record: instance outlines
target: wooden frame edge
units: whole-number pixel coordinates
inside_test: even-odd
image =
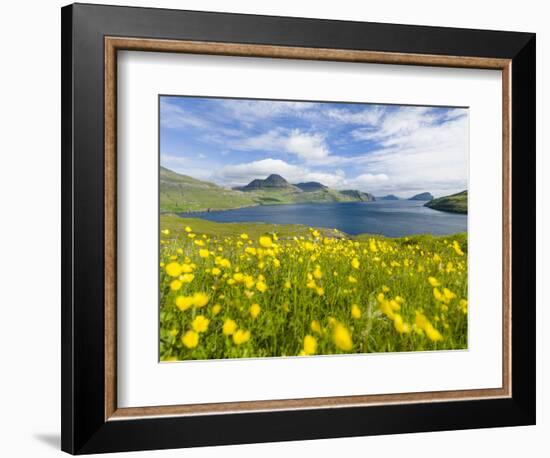
[[[315,409],[451,401],[510,398],[512,394],[511,375],[511,213],[511,59],[413,54],[351,50],[193,41],[115,37],[105,36],[104,41],[104,60],[105,68],[104,93],[105,111],[104,115],[105,189],[104,199],[105,211],[105,340],[105,406],[105,421],[127,420],[148,417],[179,416],[259,412],[266,411]],[[116,137],[117,50],[236,56],[369,63],[491,69],[502,71],[502,174],[503,186],[502,201],[503,244],[502,248],[503,260],[503,305],[503,349],[502,356],[503,386],[499,388],[411,393],[330,397],[200,404],[117,408],[116,345]]]
[[[117,239],[117,166],[116,145],[117,141],[116,128],[117,119],[116,114],[117,81],[116,60],[116,48],[110,44],[109,40],[105,40],[104,52],[105,56],[104,105],[105,109],[104,128],[104,173],[105,191],[104,195],[105,215],[105,226],[104,233],[105,251],[104,255],[105,269],[104,290],[105,298],[105,385],[105,419],[110,418],[117,409],[117,373],[116,366],[117,362],[116,327],[116,280],[117,276],[116,263]]]

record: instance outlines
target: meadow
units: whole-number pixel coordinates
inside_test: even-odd
[[[392,238],[363,234],[353,237],[333,229],[310,228],[298,225],[216,223],[199,219],[162,215],[161,219],[160,262],[160,360],[165,361],[257,357],[325,355],[332,354],[466,349],[467,345],[468,304],[467,299],[467,238],[465,233],[439,237],[426,235]]]

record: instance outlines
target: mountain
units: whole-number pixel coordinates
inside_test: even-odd
[[[433,198],[433,196],[428,192],[422,192],[424,193],[417,194],[408,199],[409,200],[428,201],[432,200]]]
[[[246,192],[251,191],[266,189],[291,189],[295,187],[292,185],[281,176],[277,174],[271,174],[265,179],[256,179],[252,181],[247,185],[242,187],[237,187],[233,189],[244,191]]]
[[[399,197],[396,196],[392,194],[387,194],[389,195],[378,197],[376,197],[376,200],[389,200],[393,201],[396,200],[400,200]]]
[[[244,192],[254,195],[255,200],[260,204],[265,205],[279,204],[302,203],[341,202],[371,201],[375,200],[373,195],[356,190],[349,190],[341,191],[330,188],[319,182],[303,182],[295,184],[290,183],[280,175],[272,174],[265,179],[253,179],[248,185],[232,188]]]
[[[460,192],[455,194],[434,199],[424,204],[424,206],[437,210],[449,212],[466,214],[468,206],[468,194],[467,190]]]
[[[161,166],[160,171],[160,212],[182,212],[197,211],[222,210],[247,206],[258,205],[253,197],[245,193],[221,187],[209,182],[201,181],[172,171]]]
[[[276,174],[269,175],[266,179],[255,179],[245,186],[230,189],[174,172],[161,166],[160,175],[160,211],[164,213],[169,212],[183,212],[223,210],[258,205],[290,204],[295,203],[352,202],[367,202],[375,200],[374,196],[368,193],[356,190],[347,190],[341,191],[329,188],[321,183],[315,182],[300,183],[293,185],[281,176]]]
[[[298,183],[294,185],[300,189],[305,192],[312,192],[322,190],[326,190],[329,188],[328,187],[318,182],[306,182],[304,183]]]
[[[344,190],[340,191],[340,193],[346,196],[348,196],[359,201],[369,202],[370,201],[376,201],[375,197],[371,194],[356,190]]]

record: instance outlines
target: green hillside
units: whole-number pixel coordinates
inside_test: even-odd
[[[466,214],[468,207],[468,194],[467,190],[451,195],[431,200],[425,204],[425,206],[436,210],[444,211],[449,212]]]
[[[355,190],[347,190],[341,191],[329,188],[319,183],[300,183],[296,185],[292,185],[279,175],[271,175],[265,179],[256,179],[245,186],[232,189],[224,188],[209,182],[201,181],[188,176],[179,174],[161,166],[160,177],[160,206],[161,212],[182,212],[223,210],[258,205],[268,205],[304,203],[345,202],[363,202],[373,201],[374,197],[370,194]]]
[[[252,195],[259,204],[264,205],[282,204],[303,203],[345,202],[369,201],[367,198],[362,198],[357,194],[347,194],[343,191],[334,190],[330,188],[307,192],[297,191],[292,188],[282,188],[280,189],[266,189],[256,190],[252,192],[247,192],[247,194]]]
[[[216,210],[223,210],[248,206],[257,205],[256,201],[252,195],[243,192],[220,187],[214,184],[198,180],[185,175],[179,174],[161,166],[160,173],[160,212],[182,212]]]

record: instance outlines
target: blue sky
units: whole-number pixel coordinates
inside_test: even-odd
[[[161,164],[180,173],[228,187],[246,184],[256,178],[263,178],[272,173],[278,173],[291,182],[316,181],[337,189],[355,189],[380,195],[391,193],[404,197],[426,190],[438,196],[460,191],[467,188],[468,126],[468,110],[463,108],[418,107],[391,105],[260,100],[162,96],[160,102],[160,140]]]

